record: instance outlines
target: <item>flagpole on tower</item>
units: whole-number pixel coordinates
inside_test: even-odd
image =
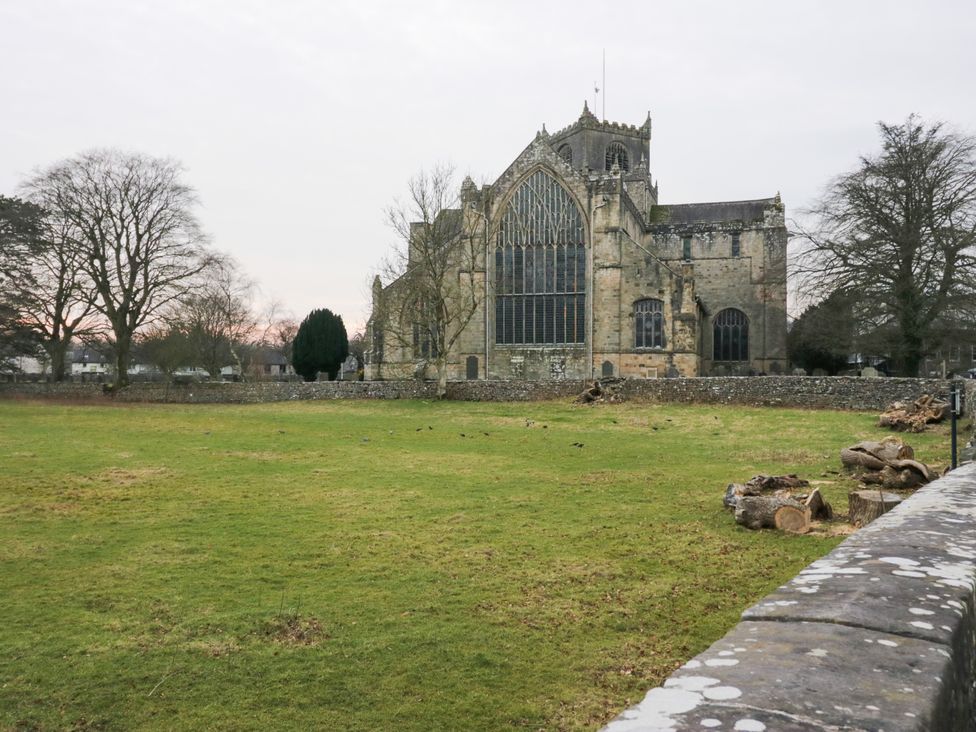
[[[606,92],[605,90],[606,80],[605,48],[604,47],[602,57],[602,87],[603,91],[602,106],[602,118],[605,122],[606,118]]]

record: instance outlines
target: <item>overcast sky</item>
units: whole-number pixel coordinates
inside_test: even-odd
[[[340,312],[351,332],[368,316],[368,284],[377,264],[395,240],[383,214],[416,172],[437,162],[449,162],[481,183],[498,176],[544,125],[552,132],[575,120],[601,77],[601,52],[606,48],[606,97],[593,110],[612,120],[638,124],[652,114],[651,173],[659,182],[662,203],[758,198],[781,192],[789,214],[809,203],[831,177],[850,168],[876,145],[876,121],[899,122],[912,112],[976,132],[976,1],[854,2],[568,2],[421,2],[204,0],[116,1],[0,0],[0,193],[13,195],[20,180],[34,169],[93,147],[113,147],[179,159],[201,199],[200,218],[217,248],[231,253],[260,284],[264,297],[280,299],[299,319],[316,306]]]

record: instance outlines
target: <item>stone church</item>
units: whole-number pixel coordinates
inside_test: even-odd
[[[473,289],[472,314],[458,325],[441,360],[449,379],[585,379],[610,376],[649,378],[672,376],[740,375],[783,372],[786,365],[786,232],[781,198],[706,203],[662,204],[649,169],[650,115],[640,127],[598,120],[585,105],[580,118],[552,135],[543,129],[494,183],[478,188],[467,178],[462,186],[459,208],[441,212],[442,216],[471,224],[470,234],[458,223],[455,246],[470,246],[475,253],[469,264],[456,264],[455,282]],[[430,376],[431,345],[422,324],[405,322],[425,310],[422,302],[400,309],[399,319],[388,305],[405,297],[400,279],[384,287],[376,280],[373,290],[373,314],[368,325],[367,380]]]

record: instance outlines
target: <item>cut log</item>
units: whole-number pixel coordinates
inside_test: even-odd
[[[759,490],[747,484],[742,484],[730,483],[727,487],[725,497],[723,503],[726,508],[733,509],[737,506],[739,500],[742,496],[751,495],[759,495]]]
[[[807,498],[804,505],[809,509],[811,520],[828,520],[833,518],[833,511],[831,505],[825,501],[819,489],[818,488],[813,490]]]
[[[809,482],[807,480],[801,479],[795,474],[776,476],[772,476],[760,474],[750,479],[747,484],[756,487],[762,493],[808,486]]]
[[[902,498],[896,494],[873,490],[860,490],[849,493],[849,522],[855,526],[865,526],[880,516],[896,507],[902,502]]]
[[[887,438],[881,442],[863,441],[841,450],[841,461],[844,466],[851,469],[864,468],[870,470],[880,470],[893,460],[910,459],[914,458],[914,451],[910,446],[905,444],[898,438]]]
[[[899,470],[910,469],[919,475],[922,483],[930,483],[938,477],[926,464],[910,459],[901,459],[899,460],[893,460],[889,463],[892,468]]]
[[[871,453],[857,450],[853,448],[843,448],[840,453],[841,462],[847,469],[857,469],[880,470],[886,465],[886,462],[876,457]]]
[[[792,500],[767,496],[741,496],[738,501],[735,511],[735,521],[751,529],[768,528],[775,528],[793,533],[804,533],[809,530],[810,512],[804,505]]]
[[[895,460],[878,471],[864,472],[859,479],[866,484],[876,484],[890,490],[913,490],[934,480],[937,476],[927,465],[913,460]]]
[[[600,399],[603,393],[598,381],[593,383],[576,398],[576,402],[583,404],[591,403]]]
[[[808,532],[810,528],[810,512],[804,508],[799,508],[792,506],[784,506],[776,510],[774,517],[774,524],[777,529],[790,533],[800,534]]]

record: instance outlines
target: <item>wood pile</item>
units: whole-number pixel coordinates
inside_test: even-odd
[[[840,456],[843,467],[858,473],[861,481],[870,484],[876,484],[890,490],[907,490],[917,488],[934,480],[938,476],[927,465],[914,459],[914,450],[897,438],[889,437],[880,442],[863,441],[841,450]]]
[[[589,404],[597,402],[615,402],[624,401],[623,397],[620,393],[620,389],[623,379],[617,378],[607,378],[609,379],[596,380],[581,393],[576,397],[575,402],[579,404]]]
[[[810,529],[811,521],[831,518],[833,514],[832,508],[823,498],[819,489],[801,490],[809,487],[809,482],[793,474],[780,476],[757,475],[744,484],[728,484],[723,505],[734,511],[736,522],[751,529],[774,528],[792,533],[804,533]]]
[[[932,395],[924,395],[910,404],[906,404],[902,402],[894,402],[880,415],[878,425],[899,431],[916,432],[923,432],[929,424],[940,422],[949,415],[950,407],[948,402]]]

